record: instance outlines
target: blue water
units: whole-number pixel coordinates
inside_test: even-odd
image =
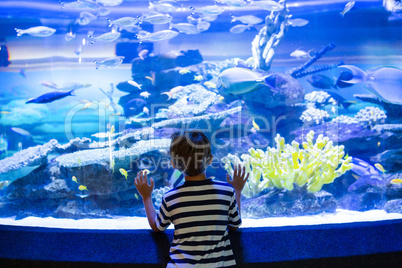
[[[208,30],[195,34],[181,33],[171,39],[152,42],[139,42],[138,33],[122,29],[114,29],[122,34],[113,42],[95,41],[92,45],[90,36],[97,37],[112,30],[108,22],[127,16],[138,18],[151,11],[148,1],[124,0],[120,5],[108,7],[99,3],[96,9],[63,8],[59,1],[0,1],[0,43],[2,47],[0,74],[0,159],[4,159],[33,146],[42,145],[55,138],[61,146],[76,138],[88,138],[100,142],[92,134],[109,131],[111,125],[116,126],[116,132],[141,129],[144,125],[129,123],[123,113],[125,104],[131,99],[138,98],[146,102],[145,107],[155,112],[150,115],[141,114],[138,118],[154,117],[160,108],[166,109],[178,99],[169,100],[162,93],[178,85],[199,85],[219,95],[219,89],[208,88],[204,83],[208,81],[216,84],[220,69],[213,73],[214,67],[239,57],[243,62],[253,56],[251,43],[264,25],[263,23],[253,26],[238,34],[231,33],[230,29],[241,21],[231,22],[233,16],[253,15],[264,20],[271,12],[257,8],[248,1],[243,1],[244,7],[233,6],[217,1],[167,1],[177,10],[169,13],[174,24],[188,22],[188,17],[192,16],[194,22],[203,18],[197,10],[207,6],[226,8],[224,12],[211,19]],[[400,4],[392,1],[398,11],[391,12],[383,7],[383,1],[357,1],[352,9],[343,16],[339,14],[344,8],[348,1],[287,1],[287,7],[292,17],[307,20],[308,24],[301,27],[289,27],[278,45],[270,68],[266,72],[283,73],[301,65],[310,59],[290,57],[291,53],[297,49],[317,52],[332,42],[336,46],[307,70],[343,62],[366,71],[384,66],[402,69],[402,24]],[[402,165],[398,158],[401,142],[400,130],[373,137],[354,137],[334,143],[345,146],[345,152],[354,157],[362,158],[370,164],[381,163],[388,173],[398,178]],[[310,75],[297,79],[306,94],[315,91],[335,92],[353,104],[347,109],[340,107],[333,113],[331,104],[322,108],[330,114],[327,122],[339,115],[347,115],[352,117],[365,107],[373,106],[385,111],[390,107],[355,99],[354,94],[372,94],[365,83],[359,83],[349,87],[320,89],[307,82]],[[386,202],[402,198],[401,187],[388,181],[388,186],[396,189],[394,193],[383,196],[363,196],[367,200],[358,208],[349,205],[349,199],[360,193],[348,193],[347,189],[355,181],[350,170],[332,185],[323,187],[338,198],[338,207],[360,210],[383,209]],[[249,118],[261,118],[271,116],[286,116],[291,121],[282,122],[277,131],[289,143],[298,137],[292,131],[310,127],[294,117],[293,108],[277,107],[264,107],[263,103],[255,104],[245,98]],[[88,85],[74,91],[74,96],[70,96],[44,104],[25,104],[28,100],[56,90],[66,90],[77,84]],[[36,165],[0,174],[0,179],[7,182],[1,189],[4,198],[8,193],[7,186],[20,179],[29,177]],[[132,60],[140,62],[139,55],[144,49],[148,50],[144,57],[164,57],[165,62],[160,61],[150,66],[151,70],[143,73],[132,73]],[[197,69],[201,62],[192,62],[195,58],[187,58],[183,66],[162,70],[167,62],[190,50],[197,50],[202,57],[203,68]],[[27,35],[17,36],[16,29],[26,29],[38,26],[46,26],[56,30],[55,34],[45,37]],[[194,76],[203,74],[202,81],[192,79],[185,82],[177,80],[179,76],[163,76],[168,72],[188,68],[195,70]],[[123,63],[113,68],[96,68],[95,60],[99,62],[107,58],[124,55]],[[157,24],[144,22],[136,26],[149,33],[169,29],[169,23]],[[174,171],[170,168],[156,167],[155,176],[162,178],[158,187],[163,188]],[[382,123],[400,125],[401,106],[394,103],[391,115]],[[138,205],[134,197],[135,189],[129,183],[121,186],[120,190],[130,192],[122,200]],[[131,95],[118,87],[133,79],[142,83],[142,88],[131,88]],[[98,17],[83,26],[76,22],[82,12],[89,12]],[[336,82],[344,68],[334,68],[320,73]],[[265,138],[270,146],[274,146],[272,128],[269,132],[258,131],[260,142]],[[113,207],[107,199],[101,206],[95,193],[89,201],[103,208]],[[223,176],[226,171],[222,167],[209,170],[214,177]],[[111,208],[106,214],[144,215],[134,210],[113,213]],[[247,148],[232,148],[224,150],[224,153],[244,153]],[[397,84],[388,89],[400,95],[401,86]],[[33,207],[33,214],[50,215]],[[60,154],[53,152],[48,158],[49,163]],[[169,138],[167,131],[158,134],[160,138]],[[99,15],[102,8],[111,12],[107,15]],[[378,158],[383,152],[392,152],[390,156]],[[68,172],[67,184],[71,189],[71,174]],[[223,157],[223,152],[213,148],[217,156]],[[151,83],[152,75],[158,80],[155,87]],[[140,95],[141,92],[150,92],[149,98]],[[0,215],[13,214],[19,211],[4,212]],[[68,41],[65,36],[69,34],[75,37]],[[378,195],[384,194],[386,189],[382,188]],[[339,132],[338,137],[350,134]],[[251,134],[251,123],[246,134]],[[119,172],[110,175],[115,179]],[[103,94],[113,89],[113,94]],[[45,208],[50,211],[58,207]],[[224,98],[228,105],[230,98]],[[157,152],[158,157],[165,152]],[[243,95],[234,98],[243,99]],[[142,108],[135,113],[143,112]],[[210,113],[205,111],[201,115]]]

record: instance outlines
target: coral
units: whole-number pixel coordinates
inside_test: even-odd
[[[380,131],[387,131],[398,132],[402,132],[402,124],[378,124],[373,127],[373,130]]]
[[[319,59],[321,58],[328,52],[335,48],[335,44],[332,42],[326,46],[321,50],[318,52],[310,59],[305,63],[304,64],[289,71],[288,72],[292,77],[297,78],[303,77],[305,75],[300,75],[300,73],[304,72],[304,71]],[[306,72],[305,74],[311,74],[307,72]]]
[[[360,122],[356,119],[356,118],[343,115],[339,115],[341,116],[338,116],[333,119],[332,119],[331,123],[335,123],[340,124],[338,123],[347,124],[356,124]]]
[[[216,113],[212,113],[200,116],[182,118],[178,118],[166,120],[156,123],[152,124],[151,128],[159,128],[181,124],[190,124],[194,122],[205,121],[222,119],[228,116],[229,115],[236,113],[242,110],[242,106],[239,106],[228,110]]]
[[[304,123],[309,123],[314,122],[317,124],[323,123],[325,120],[325,119],[329,117],[329,114],[324,110],[322,110],[314,108],[309,108],[303,112],[300,118]]]
[[[269,70],[273,57],[275,53],[274,48],[276,48],[284,37],[285,33],[289,27],[289,20],[292,15],[288,15],[288,11],[286,5],[286,0],[280,0],[278,3],[284,7],[282,10],[276,11],[271,11],[270,15],[265,18],[265,25],[256,36],[252,42],[252,53],[254,60],[254,68],[256,69]]]
[[[0,174],[20,169],[27,166],[34,166],[43,164],[47,162],[47,156],[55,151],[56,147],[58,144],[57,140],[53,139],[47,143],[42,145],[39,145],[22,150],[7,158],[0,160]]]
[[[355,117],[360,123],[365,124],[372,125],[380,122],[383,123],[387,117],[384,111],[377,107],[370,106],[360,110],[359,111],[355,116]]]
[[[327,92],[323,91],[313,91],[313,92],[306,94],[304,98],[306,102],[313,103],[320,105],[325,104],[328,102],[332,103],[333,105],[337,105],[336,100],[333,99]]]
[[[156,189],[152,192],[152,199],[154,200],[154,204],[156,208],[159,208],[162,202],[162,198],[164,194],[168,191],[172,189],[172,188],[168,186],[164,186],[166,187],[163,187]]]
[[[305,76],[314,74],[320,72],[337,68],[339,66],[344,64],[344,62],[342,61],[337,64],[330,65],[326,65],[319,67],[316,68],[312,70],[301,71],[296,73],[297,74],[291,75],[295,78],[300,78]]]
[[[135,143],[129,148],[124,148],[122,147],[118,150],[112,152],[112,160],[115,160],[116,166],[123,167],[128,167],[131,159],[135,158],[145,153],[156,150],[163,149],[168,149],[170,145],[170,139],[152,139],[150,140],[142,140]],[[69,154],[65,154],[60,156],[55,159],[61,166],[70,167],[76,167],[89,165],[94,164],[98,164],[105,163],[110,161],[109,156],[109,147],[101,149],[84,150],[79,151]],[[82,161],[78,161],[79,158]]]
[[[266,151],[259,149],[249,148],[249,154],[241,155],[242,162],[236,155],[229,154],[222,159],[225,168],[229,174],[233,173],[232,165],[242,164],[246,167],[246,171],[250,172],[250,176],[243,190],[242,194],[249,198],[256,196],[265,188],[273,186],[279,189],[285,188],[289,190],[294,190],[294,182],[299,188],[307,184],[307,190],[312,193],[320,191],[323,185],[331,183],[338,177],[342,175],[353,167],[351,156],[344,159],[344,146],[334,146],[332,141],[322,135],[318,136],[314,145],[313,141],[314,135],[314,131],[310,131],[307,135],[307,140],[302,143],[303,148],[301,150],[298,142],[292,140],[292,144],[285,144],[285,139],[278,134],[275,139],[276,144],[276,148],[268,147]]]

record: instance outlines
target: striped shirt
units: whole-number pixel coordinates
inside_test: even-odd
[[[228,184],[210,179],[199,181],[186,181],[181,185],[169,191],[163,196],[162,203],[156,217],[156,224],[159,230],[164,231],[172,222],[175,228],[174,235],[170,250],[170,260],[167,267],[234,267],[236,264],[230,243],[227,226],[239,227],[241,223],[235,198],[234,189]]]

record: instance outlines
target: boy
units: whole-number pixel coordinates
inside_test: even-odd
[[[226,178],[229,184],[206,178],[205,170],[212,161],[211,146],[207,137],[201,131],[186,131],[182,133],[176,132],[171,137],[170,153],[172,166],[184,174],[185,182],[166,193],[163,197],[158,214],[153,205],[151,197],[155,181],[151,178],[149,186],[146,174],[139,172],[135,179],[135,186],[142,197],[148,221],[152,229],[157,232],[165,230],[172,222],[175,228],[174,235],[170,250],[170,260],[167,267],[234,267],[236,264],[228,235],[228,229],[234,231],[241,225],[240,210],[240,204],[241,192],[249,175],[245,176],[245,167],[234,167],[233,181],[227,173]]]

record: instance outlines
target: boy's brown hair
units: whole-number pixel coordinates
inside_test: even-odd
[[[170,155],[173,163],[176,168],[188,176],[195,176],[203,173],[206,169],[209,163],[212,158],[211,149],[211,145],[209,139],[201,131],[195,130],[187,130],[189,131],[176,132],[171,135]]]

